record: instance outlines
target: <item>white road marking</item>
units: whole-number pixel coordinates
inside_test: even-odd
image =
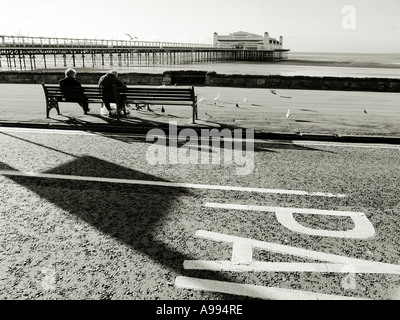
[[[34,99],[24,99],[18,98],[14,99],[10,98],[1,98],[0,101],[21,101],[36,102],[43,102],[46,100],[42,99],[38,100]]]
[[[201,279],[189,277],[180,276],[176,278],[175,283],[176,287],[182,289],[188,289],[221,293],[271,300],[369,300],[367,299],[362,299],[337,295],[331,295],[306,291],[300,290],[286,289],[275,287],[266,287],[257,285],[243,284],[219,281]]]
[[[252,244],[250,241],[238,241],[233,243],[232,252],[232,264],[235,265],[244,265],[248,266],[253,263],[251,262],[253,261],[252,256],[253,255]]]
[[[244,143],[249,140],[254,143],[261,144],[285,145],[292,146],[314,146],[337,147],[363,148],[384,149],[395,149],[400,150],[400,145],[383,144],[375,143],[361,143],[320,141],[296,140],[292,140],[289,142],[281,140],[245,139],[224,138],[228,141],[233,142],[241,141]],[[128,137],[137,138],[146,138],[145,134],[110,133],[104,132],[94,132],[79,130],[46,129],[13,127],[0,127],[0,132],[15,132],[26,133],[49,134],[72,135],[81,135],[103,137],[121,137],[130,138]],[[167,138],[159,135],[148,135],[150,137]],[[209,138],[199,137],[199,141],[205,140],[209,140]],[[225,140],[222,138],[216,137],[212,139]],[[168,138],[178,138],[173,135]]]
[[[398,145],[381,144],[375,143],[361,143],[339,142],[321,142],[294,140],[291,142],[277,141],[269,140],[271,141],[259,140],[255,140],[255,143],[282,144],[281,145],[315,146],[338,147],[364,148],[383,149],[396,149],[400,150],[400,146]]]
[[[180,183],[174,182],[158,181],[138,180],[97,177],[82,176],[70,175],[52,174],[32,172],[27,172],[8,170],[0,170],[0,175],[9,176],[25,176],[41,178],[58,179],[69,180],[114,183],[125,184],[146,185],[168,187],[196,189],[221,190],[228,191],[253,192],[258,193],[286,194],[295,195],[302,195],[326,197],[346,197],[346,195],[341,194],[337,194],[317,192],[311,192],[295,190],[268,189],[264,188],[258,188],[234,186],[209,185],[203,184]]]
[[[275,207],[267,206],[245,205],[235,204],[206,202],[203,206],[212,208],[238,210],[269,212],[275,213],[278,221],[287,228],[292,231],[315,236],[323,236],[345,238],[356,238],[361,239],[373,237],[375,234],[375,229],[364,213],[360,212],[344,211],[301,208]],[[354,223],[354,228],[350,230],[340,231],[316,229],[310,228],[302,225],[295,220],[293,216],[294,213],[305,214],[310,214],[328,216],[350,217]]]
[[[282,140],[276,140],[254,139],[245,139],[247,138],[240,139],[221,137],[212,137],[212,140],[222,140],[230,142],[250,142],[256,144],[268,144],[277,145],[300,146],[315,146],[338,147],[344,147],[367,148],[390,149],[400,149],[400,145],[394,145],[374,143],[362,143],[340,142],[323,141],[301,140],[292,140],[289,142]],[[152,137],[156,137],[160,139],[178,139],[179,136],[161,136],[156,134],[154,135],[148,135]],[[199,136],[200,141],[210,140],[211,138],[207,137],[203,137]]]
[[[50,129],[46,129],[30,128],[26,128],[20,127],[22,128],[10,127],[0,127],[0,132],[11,133],[27,133],[44,134],[48,134],[55,135],[53,134],[68,135],[78,135],[95,136],[95,134],[93,133],[80,130],[72,130]]]
[[[330,264],[305,263],[304,265],[300,263],[280,263],[258,262],[254,265],[254,261],[247,265],[232,264],[232,261],[218,261],[184,260],[184,268],[190,268],[206,270],[252,271],[279,271],[292,272],[306,270],[306,271],[327,272],[340,272],[348,273],[346,266],[351,266],[353,270],[361,273],[394,274],[400,274],[400,265],[372,261],[336,255],[291,246],[273,243],[219,233],[202,230],[198,230],[195,234],[196,237],[218,242],[234,243],[237,242],[242,243],[246,240],[246,243],[251,243],[251,247],[263,250],[315,260],[328,262]]]
[[[342,273],[346,274],[349,273],[349,265],[337,263],[309,263],[287,262],[276,262],[254,261],[247,265],[243,264],[235,263],[233,261],[219,260],[214,261],[204,260],[184,260],[184,268],[188,270],[205,270],[221,272],[223,271],[236,272],[305,272],[328,273]],[[387,272],[387,269],[380,269],[374,266],[368,265],[358,265],[356,266],[351,266],[352,273],[363,274],[399,274],[400,272]]]

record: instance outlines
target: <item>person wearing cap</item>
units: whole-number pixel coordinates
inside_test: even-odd
[[[108,110],[110,115],[112,116],[110,103],[116,103],[115,98],[113,92],[113,85],[120,91],[118,92],[123,92],[127,87],[124,82],[121,81],[118,76],[118,72],[115,70],[110,70],[109,72],[101,77],[98,84],[100,88],[102,88],[103,99],[104,105]],[[119,104],[120,110],[124,110],[125,106],[125,100],[123,95],[121,95],[119,100]]]
[[[90,111],[87,99],[84,93],[84,89],[83,89],[81,84],[76,78],[76,71],[72,68],[67,68],[65,71],[65,77],[59,81],[59,85],[64,96],[66,101],[71,102],[77,102],[82,108],[85,114]]]

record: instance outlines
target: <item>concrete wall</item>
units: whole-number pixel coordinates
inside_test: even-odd
[[[145,73],[121,73],[120,76],[128,85],[181,85],[235,87],[254,88],[297,89],[316,90],[338,90],[389,92],[400,92],[400,79],[378,78],[324,77],[292,76],[282,76],[274,75],[270,76],[233,74],[235,75],[217,74],[216,72],[196,71],[167,71],[161,74]],[[4,71],[6,72],[0,72],[0,83],[42,83],[57,84],[64,76],[63,72],[37,72],[33,71],[21,72]],[[97,84],[99,79],[105,72],[79,72],[77,78],[84,84]]]
[[[0,83],[34,83],[39,84],[43,82],[50,84],[58,84],[60,80],[65,77],[63,71],[59,72],[37,72],[33,71],[21,72],[11,72],[0,72]],[[160,85],[164,83],[164,74],[138,73],[121,73],[120,78],[129,85]],[[100,77],[106,73],[106,71],[102,72],[78,72],[77,79],[83,84],[97,84]]]
[[[363,78],[341,77],[320,77],[298,76],[284,76],[272,75],[268,76],[250,75],[230,75],[218,74],[214,72],[208,72],[206,76],[205,86],[212,86],[236,87],[259,88],[294,89],[319,90],[360,91],[395,92],[400,92],[400,79],[382,78]]]

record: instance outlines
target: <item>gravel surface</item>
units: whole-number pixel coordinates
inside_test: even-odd
[[[92,134],[56,134],[10,131],[0,133],[0,169],[55,174],[125,179],[297,190],[346,194],[345,198],[334,198],[233,191],[204,190],[155,186],[0,175],[1,187],[0,271],[1,299],[132,299],[136,300],[177,299],[192,300],[247,299],[247,297],[176,288],[175,278],[182,276],[301,290],[359,298],[388,299],[398,298],[400,275],[380,274],[356,274],[356,288],[345,290],[341,284],[344,274],[305,272],[220,272],[187,270],[182,267],[185,260],[231,260],[231,245],[194,237],[197,230],[205,230],[361,259],[389,263],[398,265],[400,240],[398,236],[400,202],[399,189],[400,173],[399,148],[387,148],[316,145],[274,142],[256,143],[253,174],[237,177],[234,165],[149,165],[145,154],[151,144],[142,138],[120,135]],[[375,237],[367,239],[345,239],[307,235],[290,231],[278,222],[274,214],[265,212],[208,208],[203,205],[207,202],[322,209],[363,212],[375,228]],[[306,226],[331,230],[348,230],[354,227],[352,219],[295,214],[296,220]],[[315,262],[307,259],[255,249],[253,260],[288,262]]]

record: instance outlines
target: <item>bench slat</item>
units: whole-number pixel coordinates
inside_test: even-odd
[[[159,96],[136,95],[130,94],[126,94],[124,95],[128,100],[129,98],[138,99],[159,100],[165,99],[168,100],[179,100],[192,101],[192,99],[188,96],[169,96],[165,95]]]

